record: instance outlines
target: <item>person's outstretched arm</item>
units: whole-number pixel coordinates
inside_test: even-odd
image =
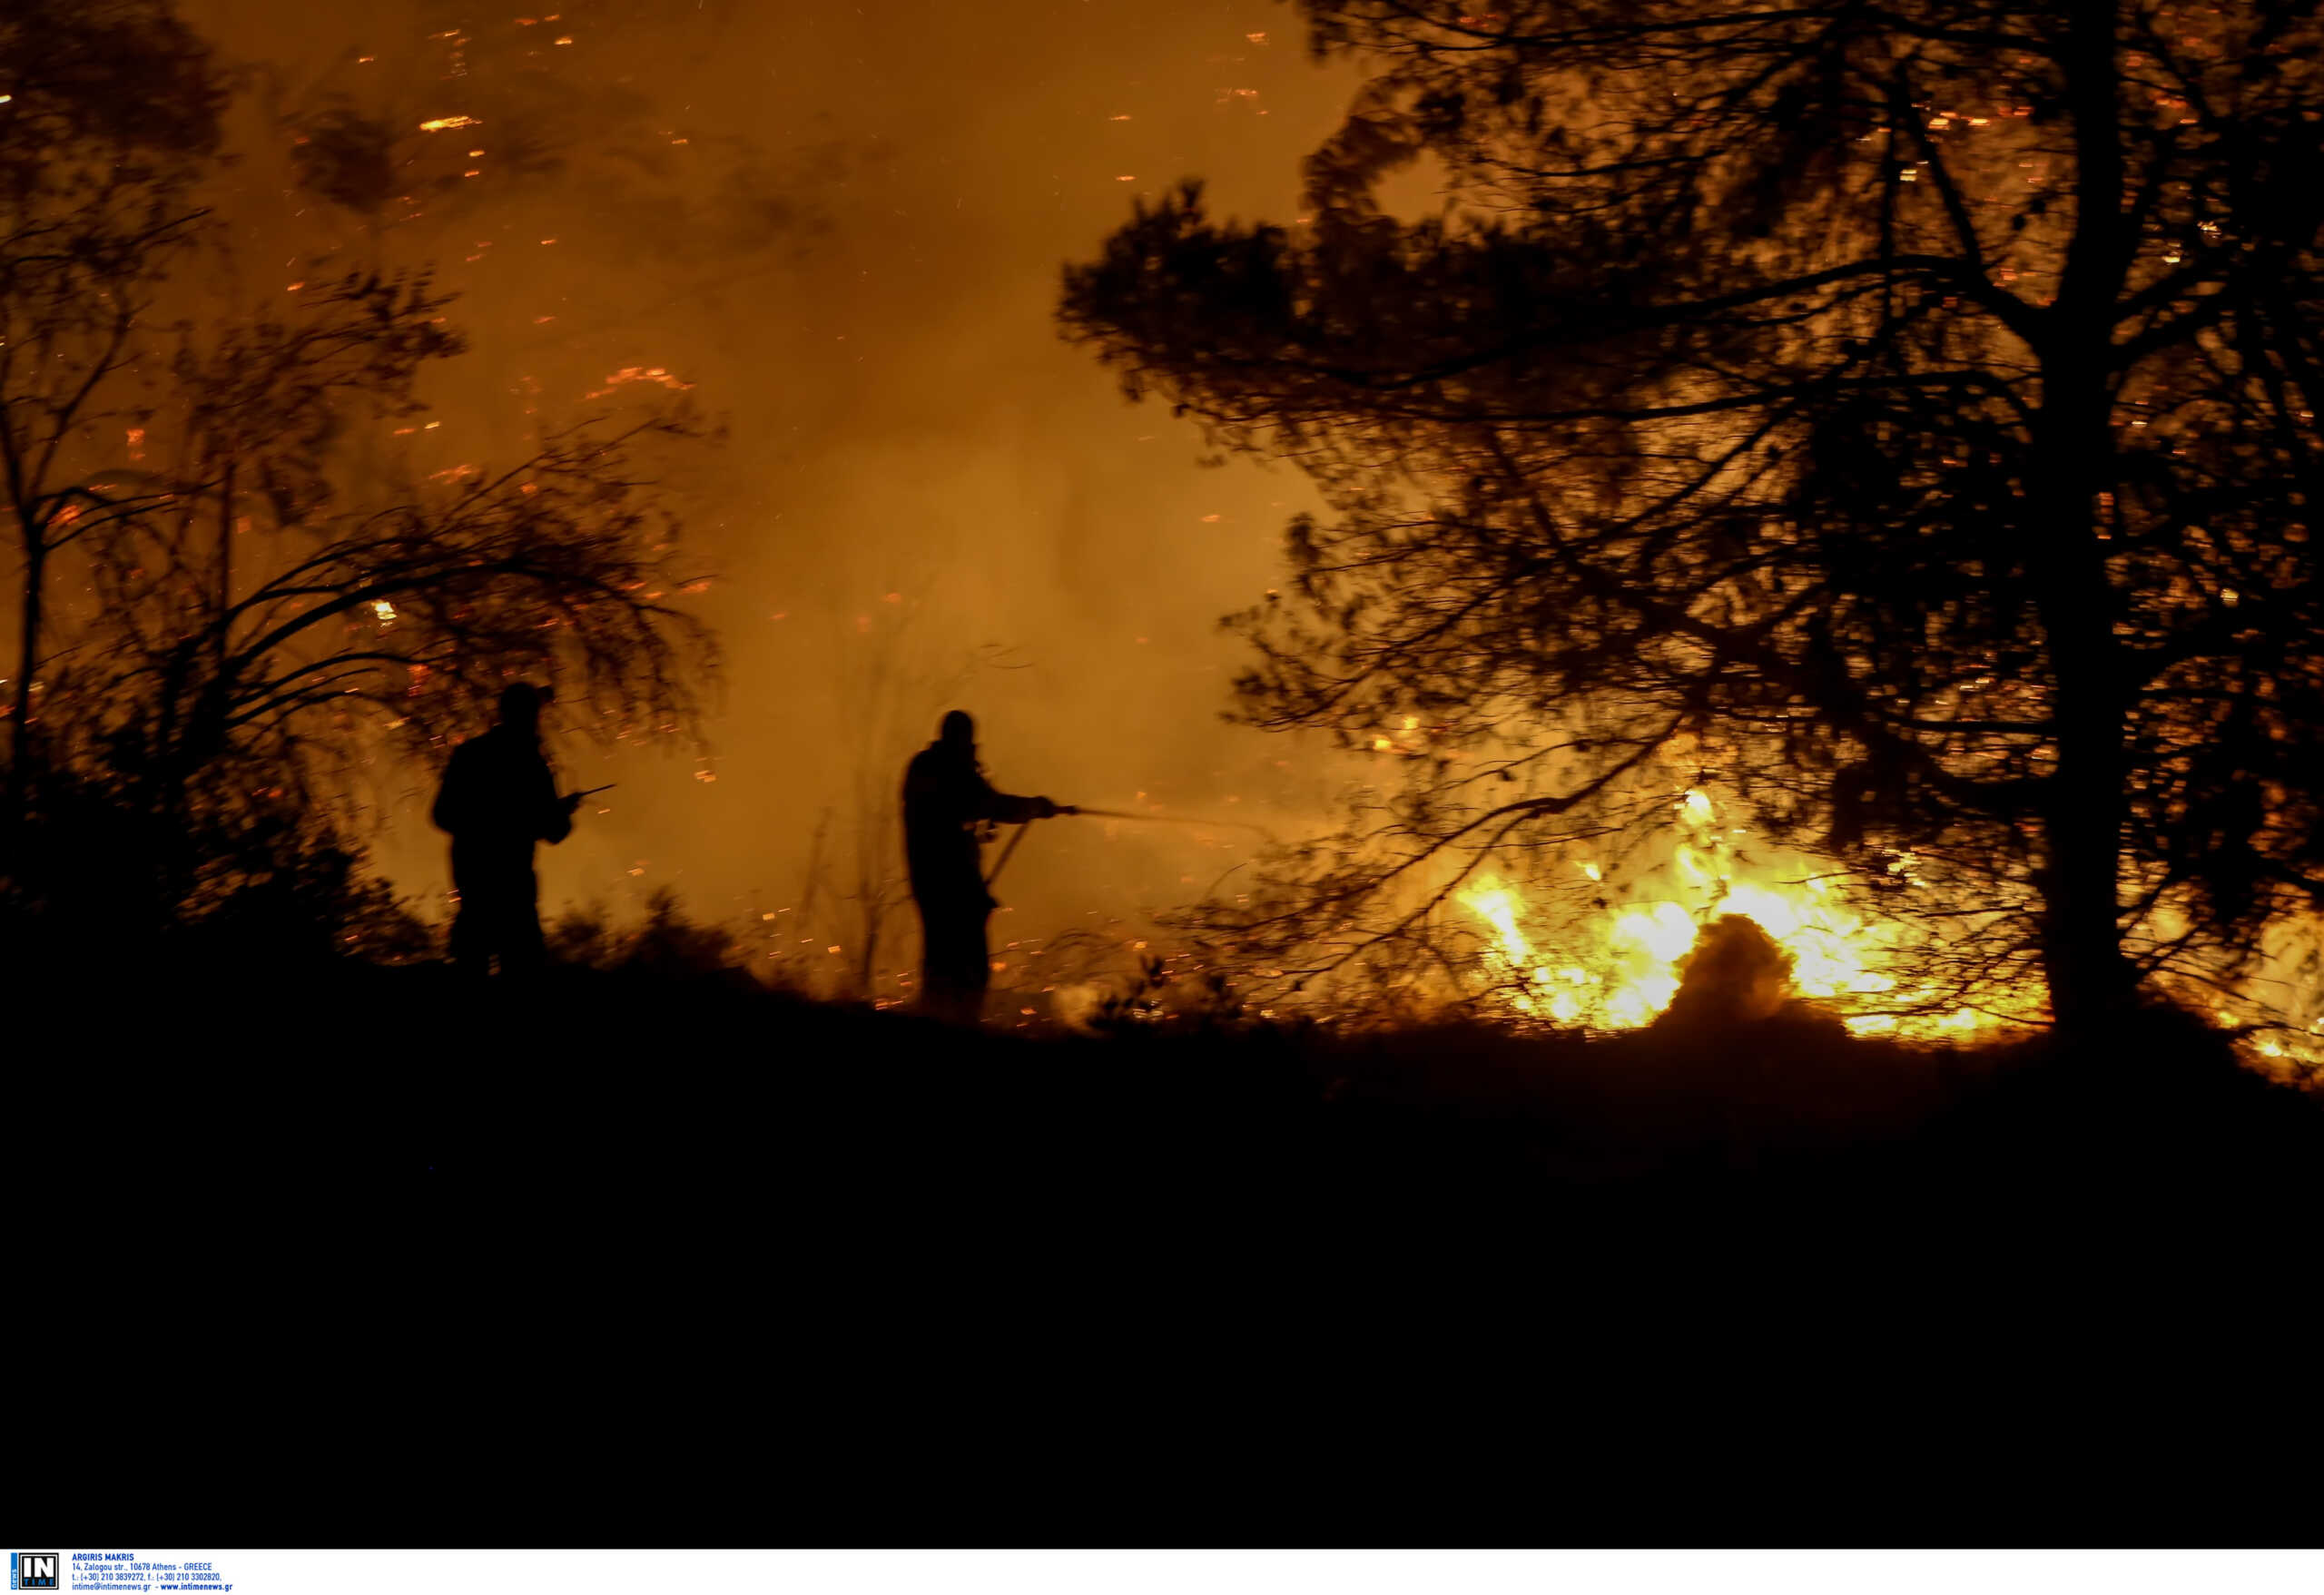
[[[999,792],[979,775],[976,812],[978,817],[1003,823],[1021,823],[1036,819],[1051,817],[1058,812],[1058,805],[1046,797],[1016,795]]]

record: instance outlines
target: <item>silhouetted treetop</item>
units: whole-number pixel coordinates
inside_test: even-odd
[[[124,189],[150,176],[157,167],[204,158],[216,151],[226,89],[208,47],[161,0],[15,0],[0,19],[0,92],[9,96],[0,118],[0,199],[12,208],[98,180]]]
[[[1293,227],[1219,222],[1193,184],[1145,209],[1067,278],[1061,319],[1141,392],[1158,391],[1244,447],[1291,454],[1333,493],[1341,518],[1293,529],[1304,604],[1251,617],[1263,658],[1243,691],[1259,722],[1364,733],[1405,705],[1442,718],[1446,746],[1514,745],[1560,724],[1559,777],[1541,792],[1488,804],[1465,784],[1475,765],[1413,768],[1416,807],[1399,833],[1431,858],[1576,812],[1680,743],[1757,799],[1766,822],[1885,875],[1905,853],[1939,901],[1989,911],[1984,979],[2036,957],[2062,1017],[2119,1008],[2147,974],[2222,979],[2275,921],[2324,903],[2324,819],[2314,773],[2324,707],[2324,608],[2312,535],[2324,348],[2317,244],[2324,216],[2324,34],[2309,5],[1896,5],[1508,4],[1485,13],[1403,0],[1309,0],[1314,46],[1373,74],[1343,125],[1306,163],[1306,215]],[[1414,220],[1382,198],[1403,168],[1440,176],[1442,206]]]
[[[0,19],[0,527],[17,555],[5,667],[7,759],[0,802],[0,898],[39,917],[64,911],[77,893],[155,924],[234,892],[296,880],[327,852],[340,861],[317,879],[346,882],[357,851],[351,817],[396,755],[438,760],[515,675],[559,684],[568,724],[605,742],[689,733],[716,657],[707,629],[677,602],[709,574],[684,565],[678,516],[653,474],[660,447],[704,431],[681,402],[659,406],[624,427],[528,418],[520,448],[428,468],[387,441],[434,427],[414,419],[423,370],[466,349],[427,272],[359,270],[292,281],[243,280],[223,222],[200,206],[225,165],[218,128],[227,84],[198,42],[163,5],[103,0],[93,5],[19,7]],[[359,123],[340,122],[345,146],[309,162],[309,175],[353,206],[379,186]],[[75,835],[118,859],[104,891],[84,891],[93,875],[34,868]]]

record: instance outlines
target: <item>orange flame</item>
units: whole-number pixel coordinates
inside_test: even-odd
[[[1492,930],[1486,969],[1515,1010],[1529,1017],[1604,1029],[1634,1029],[1649,1023],[1667,1006],[1679,989],[1679,965],[1692,948],[1699,926],[1722,914],[1752,918],[1792,956],[1795,993],[1832,1006],[1856,1032],[1956,1036],[1993,1022],[1965,1007],[1929,1017],[1856,1010],[1869,1006],[1896,1007],[1913,996],[1886,966],[1898,949],[1896,930],[1868,921],[1849,905],[1845,887],[1814,871],[1809,860],[1758,846],[1745,853],[1743,828],[1718,826],[1716,805],[1699,790],[1688,792],[1675,805],[1676,842],[1654,885],[1590,917],[1549,956],[1540,955],[1521,924],[1525,904],[1495,877],[1485,876],[1456,899]],[[1577,867],[1593,881],[1605,878],[1599,863],[1583,860]]]

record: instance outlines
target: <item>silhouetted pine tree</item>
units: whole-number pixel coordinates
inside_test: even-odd
[[[1315,934],[1397,926],[1359,911],[1403,871],[1586,832],[1657,759],[1722,773],[1779,835],[1817,845],[1979,934],[1950,943],[1973,984],[2038,970],[2062,1022],[2120,1011],[2150,976],[2227,979],[2271,924],[2324,904],[2324,612],[2313,517],[2324,483],[2324,297],[2317,277],[2324,188],[2324,36],[2312,6],[2277,0],[2217,9],[2150,0],[1728,6],[1695,0],[1502,0],[1489,11],[1429,0],[1303,0],[1318,52],[1361,60],[1374,74],[1342,128],[1308,162],[1309,214],[1292,227],[1218,222],[1192,185],[1137,216],[1065,280],[1066,331],[1246,448],[1295,458],[1332,495],[1336,518],[1292,529],[1299,597],[1245,617],[1262,656],[1241,687],[1250,719],[1367,739],[1394,713],[1423,717],[1437,755],[1412,760],[1384,866],[1334,854],[1287,873],[1251,929],[1322,968]],[[1382,209],[1381,181],[1419,162],[1443,177],[1442,213],[1406,221]]]

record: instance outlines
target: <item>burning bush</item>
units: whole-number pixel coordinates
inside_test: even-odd
[[[1752,917],[1728,912],[1706,924],[1679,966],[1679,986],[1667,1009],[1654,1022],[1653,1029],[1709,1031],[1732,1029],[1777,1019],[1809,1022],[1836,1032],[1845,1028],[1834,1014],[1792,993],[1795,957]]]

